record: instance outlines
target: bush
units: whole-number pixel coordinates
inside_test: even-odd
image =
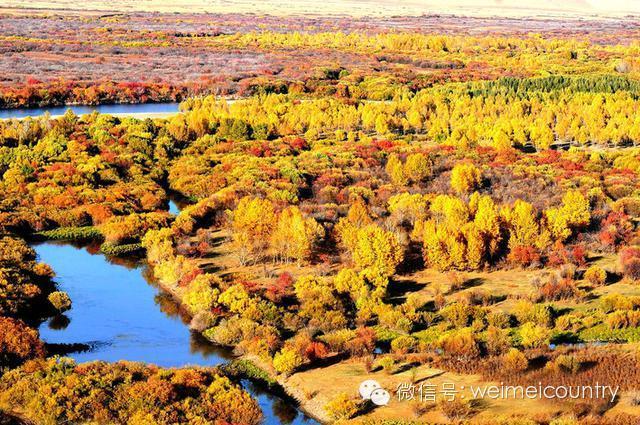
[[[100,248],[100,252],[106,255],[111,256],[122,256],[140,251],[144,248],[141,243],[122,244],[103,243]]]
[[[0,391],[3,395],[3,408],[19,411],[25,415],[29,422],[46,424],[79,423],[227,423],[256,425],[262,422],[262,414],[258,404],[250,395],[221,374],[220,370],[207,368],[164,369],[133,362],[94,362],[79,364],[68,358],[54,358],[45,360],[31,360],[22,367],[4,374],[0,380]]]
[[[584,279],[590,283],[595,286],[600,286],[604,285],[606,281],[607,275],[606,271],[599,266],[593,265],[586,270],[584,274]]]
[[[508,353],[503,356],[503,363],[506,368],[511,371],[520,372],[526,370],[528,367],[528,360],[522,352],[515,348],[511,348]]]
[[[630,310],[623,310],[619,311],[615,311],[609,314],[606,319],[606,323],[610,329],[620,329],[640,326],[640,311]]]
[[[49,294],[48,299],[55,309],[61,312],[68,311],[71,307],[72,303],[70,298],[66,292],[60,291],[56,291]]]
[[[406,354],[411,351],[415,349],[417,343],[416,339],[410,336],[402,335],[392,340],[391,345],[391,349],[393,353],[400,354]]]
[[[269,373],[259,367],[254,363],[247,359],[238,359],[230,362],[223,366],[224,371],[231,376],[238,378],[247,378],[253,381],[261,382],[270,388],[274,388],[278,387],[277,381],[270,376]]]
[[[56,229],[38,232],[34,235],[41,238],[55,240],[89,240],[102,239],[102,234],[99,229],[93,226],[85,226],[81,227],[60,227]]]
[[[464,328],[442,336],[439,340],[439,344],[446,354],[453,356],[467,358],[473,358],[480,355],[480,350],[477,341],[471,328]]]
[[[526,348],[540,348],[549,344],[550,336],[550,331],[546,328],[542,326],[534,324],[533,322],[528,322],[521,326],[520,332],[520,336],[522,345]]]
[[[37,331],[30,328],[21,321],[15,319],[4,317],[0,317],[0,366],[8,366],[13,367],[28,359],[43,356],[45,352],[44,347],[44,343],[39,339],[39,335]]]
[[[445,399],[440,399],[437,405],[442,412],[449,420],[458,421],[463,420],[469,417],[473,414],[473,407],[469,401],[457,398],[450,401]]]
[[[564,355],[564,354],[557,357],[554,361],[554,363],[557,367],[560,370],[571,373],[577,373],[581,368],[582,364],[577,360],[575,356],[569,355]]]
[[[393,357],[391,356],[385,356],[378,361],[378,366],[382,368],[387,374],[391,374],[395,368],[395,361]]]
[[[349,419],[355,416],[360,409],[360,403],[349,397],[347,393],[343,392],[333,398],[330,402],[325,405],[325,410],[330,417],[335,420],[342,420]]]
[[[276,371],[286,376],[290,375],[292,373],[300,366],[304,363],[304,359],[294,350],[285,346],[282,350],[275,355],[273,361],[273,365]]]
[[[628,278],[635,281],[640,279],[640,249],[636,248],[626,248],[621,250],[619,255],[620,261],[622,268],[623,275]]]

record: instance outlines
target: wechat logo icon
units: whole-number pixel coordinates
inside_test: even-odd
[[[361,383],[359,388],[359,392],[361,396],[364,400],[371,400],[371,402],[377,406],[384,406],[388,404],[390,400],[390,396],[389,392],[382,388],[378,382],[374,380],[366,380]]]

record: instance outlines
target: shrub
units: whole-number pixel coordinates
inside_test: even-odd
[[[465,358],[473,358],[479,356],[480,352],[478,343],[471,328],[464,328],[442,336],[439,340],[439,344],[447,355]]]
[[[547,301],[553,301],[570,299],[581,298],[584,296],[583,292],[578,288],[575,281],[571,278],[566,277],[564,278],[558,279],[551,275],[548,280],[538,287],[538,294],[541,299]]]
[[[607,274],[605,270],[600,267],[596,265],[592,265],[585,271],[584,275],[584,279],[590,283],[595,286],[602,286],[606,282]]]
[[[102,238],[102,234],[99,229],[93,226],[85,226],[83,227],[58,227],[60,228],[45,231],[37,232],[36,236],[46,239],[59,240],[93,240]]]
[[[300,366],[304,363],[304,359],[294,350],[285,346],[282,350],[275,355],[273,361],[273,365],[276,371],[286,376],[290,375],[292,373]]]
[[[511,346],[508,330],[497,327],[492,325],[488,327],[486,334],[486,344],[487,350],[490,354],[497,355],[502,353],[506,350]]]
[[[400,354],[406,354],[409,352],[414,350],[417,344],[417,340],[410,336],[402,335],[392,340],[391,345],[391,349],[393,353]]]
[[[71,307],[72,303],[70,298],[66,292],[60,291],[56,291],[49,294],[48,299],[55,309],[61,312],[68,311]]]
[[[565,372],[576,373],[581,369],[581,362],[577,360],[575,356],[571,355],[566,355],[564,354],[559,356],[554,360],[554,364],[561,370]]]
[[[511,348],[503,357],[503,363],[506,368],[511,371],[521,372],[528,368],[528,360],[522,352],[515,348]]]
[[[378,338],[375,330],[369,327],[361,327],[356,330],[356,337],[345,343],[345,347],[353,356],[361,356],[371,354],[375,348]]]
[[[545,346],[549,344],[550,336],[550,331],[546,328],[542,326],[535,324],[531,322],[528,322],[521,326],[520,332],[520,336],[522,345],[526,348],[539,348]]]
[[[31,358],[43,356],[45,352],[44,347],[44,343],[39,339],[39,335],[37,331],[30,328],[21,321],[15,319],[4,317],[0,317],[0,366],[8,366],[13,367],[26,360]]]
[[[620,329],[632,327],[636,327],[640,326],[640,311],[628,310],[624,310],[620,311],[615,311],[609,314],[606,319],[607,326],[611,329]]]
[[[325,358],[329,353],[326,344],[319,341],[312,341],[304,348],[304,354],[307,359],[311,361],[316,361],[314,360]]]
[[[640,279],[640,249],[636,248],[626,248],[621,250],[619,255],[620,261],[622,268],[623,275],[628,278],[635,281]]]
[[[357,414],[360,408],[359,402],[349,397],[347,393],[343,392],[333,398],[330,402],[325,405],[325,410],[330,417],[335,420],[343,420],[352,418]]]
[[[132,362],[119,362],[115,363],[97,362],[78,364],[69,358],[54,359],[32,360],[19,369],[8,372],[0,380],[0,388],[6,408],[21,411],[30,422],[51,424],[70,423],[230,423],[256,425],[262,422],[262,415],[258,404],[249,394],[233,383],[217,369],[188,368],[184,369],[165,369]]]
[[[111,256],[122,256],[140,251],[144,248],[141,243],[119,244],[107,243],[103,243],[100,248],[100,252],[106,255]]]
[[[395,361],[393,357],[391,356],[385,356],[378,361],[378,366],[382,368],[387,374],[391,374],[395,368]]]
[[[459,398],[456,398],[452,400],[441,399],[437,404],[438,407],[447,418],[454,421],[458,421],[463,420],[469,417],[473,414],[473,408],[470,402]]]

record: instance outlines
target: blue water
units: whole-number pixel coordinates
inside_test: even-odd
[[[80,362],[99,360],[110,361],[125,360],[146,362],[166,367],[178,367],[190,365],[212,366],[221,364],[230,358],[228,352],[215,346],[189,330],[187,318],[181,314],[175,302],[158,288],[150,277],[147,268],[139,262],[111,259],[95,252],[95,247],[78,247],[67,243],[47,242],[33,245],[40,260],[50,265],[56,273],[55,279],[59,289],[68,293],[72,301],[72,308],[61,317],[52,318],[40,326],[40,336],[48,343],[66,344],[82,343],[92,347],[87,351],[75,352],[68,355]],[[265,417],[265,424],[316,424],[287,401],[264,391],[249,382],[243,382],[243,386],[258,400]]]
[[[178,112],[179,107],[179,103],[148,103],[146,104],[119,104],[88,106],[81,105],[73,106],[57,106],[37,108],[11,109],[0,109],[0,119],[34,117],[43,115],[47,112],[51,115],[63,115],[69,108],[77,115],[89,114],[95,111],[106,114],[122,114],[145,113],[165,113]]]
[[[176,202],[172,199],[170,199],[168,205],[168,212],[173,215],[177,215],[180,213],[180,209]]]

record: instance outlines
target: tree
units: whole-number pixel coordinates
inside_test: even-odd
[[[404,186],[408,183],[408,179],[405,173],[403,165],[401,161],[396,154],[391,154],[388,159],[385,169],[389,177],[394,185],[400,186]]]
[[[459,194],[465,194],[470,192],[477,188],[481,181],[481,172],[473,163],[459,163],[454,166],[451,175],[451,186],[454,191]]]
[[[358,200],[350,206],[347,216],[339,220],[335,227],[337,238],[341,246],[349,252],[352,253],[357,242],[357,233],[358,229],[365,227],[373,222],[368,212],[366,207],[362,201]]]
[[[296,368],[300,367],[304,363],[304,359],[297,351],[289,347],[285,347],[275,355],[273,360],[273,364],[274,368],[277,372],[287,376],[294,372]]]
[[[369,269],[374,270],[385,276],[390,276],[394,274],[397,266],[403,259],[403,249],[397,238],[392,232],[386,231],[375,225],[369,225],[357,231],[357,239],[353,254],[353,258],[356,265],[362,269]]]
[[[423,195],[419,194],[410,194],[405,192],[389,197],[388,205],[389,203],[388,210],[392,215],[392,219],[398,224],[402,224],[406,221],[413,225],[418,221],[422,220],[426,217],[427,209],[427,201]]]
[[[6,317],[0,317],[0,365],[5,366],[13,367],[28,359],[36,357],[42,357],[45,353],[44,343],[39,339],[39,335],[37,331],[28,327],[22,321]]]
[[[251,299],[249,295],[242,285],[238,284],[234,284],[221,293],[217,301],[228,308],[231,313],[241,313],[247,310],[251,303]]]
[[[539,232],[539,225],[537,221],[538,214],[532,204],[517,199],[512,208],[508,208],[503,211],[503,216],[508,224],[509,230],[509,240],[508,244],[511,251],[518,247],[532,247],[536,245]]]
[[[232,241],[240,262],[243,266],[251,259],[257,260],[263,256],[269,242],[271,232],[275,224],[275,214],[273,206],[269,200],[259,198],[243,197],[239,202],[234,211],[228,214],[231,222]]]
[[[328,331],[342,328],[348,324],[343,305],[334,292],[333,288],[327,279],[321,278],[314,276],[302,276],[295,282],[294,287],[295,294],[300,303],[300,307],[298,312],[299,316],[308,321],[309,326],[314,326],[326,331]]]
[[[206,311],[209,310],[217,304],[222,282],[220,278],[212,274],[199,274],[190,284],[186,292],[183,297],[183,301],[192,314],[202,311]],[[225,300],[227,301],[232,298],[227,293],[227,297]]]
[[[420,153],[416,153],[408,156],[405,163],[404,173],[412,183],[418,183],[423,181],[431,175],[431,169],[429,159],[424,154]]]
[[[549,344],[550,332],[548,328],[538,325],[531,322],[527,322],[521,326],[520,332],[521,342],[523,347],[528,348],[540,348]]]
[[[341,392],[325,405],[325,410],[330,417],[334,420],[346,420],[351,418],[357,414],[360,408],[358,402],[354,401],[346,392]]]
[[[550,208],[545,211],[545,215],[547,220],[547,224],[552,236],[558,240],[563,241],[567,239],[571,235],[573,230],[588,225],[591,218],[589,202],[586,197],[576,190],[569,190],[564,195],[561,207],[557,208]]]
[[[282,211],[278,218],[277,224],[271,236],[271,245],[277,256],[282,260],[287,262],[291,259],[297,260],[298,264],[311,255],[313,247],[318,239],[322,237],[324,233],[324,229],[312,218],[304,218],[298,207],[292,206]]]

